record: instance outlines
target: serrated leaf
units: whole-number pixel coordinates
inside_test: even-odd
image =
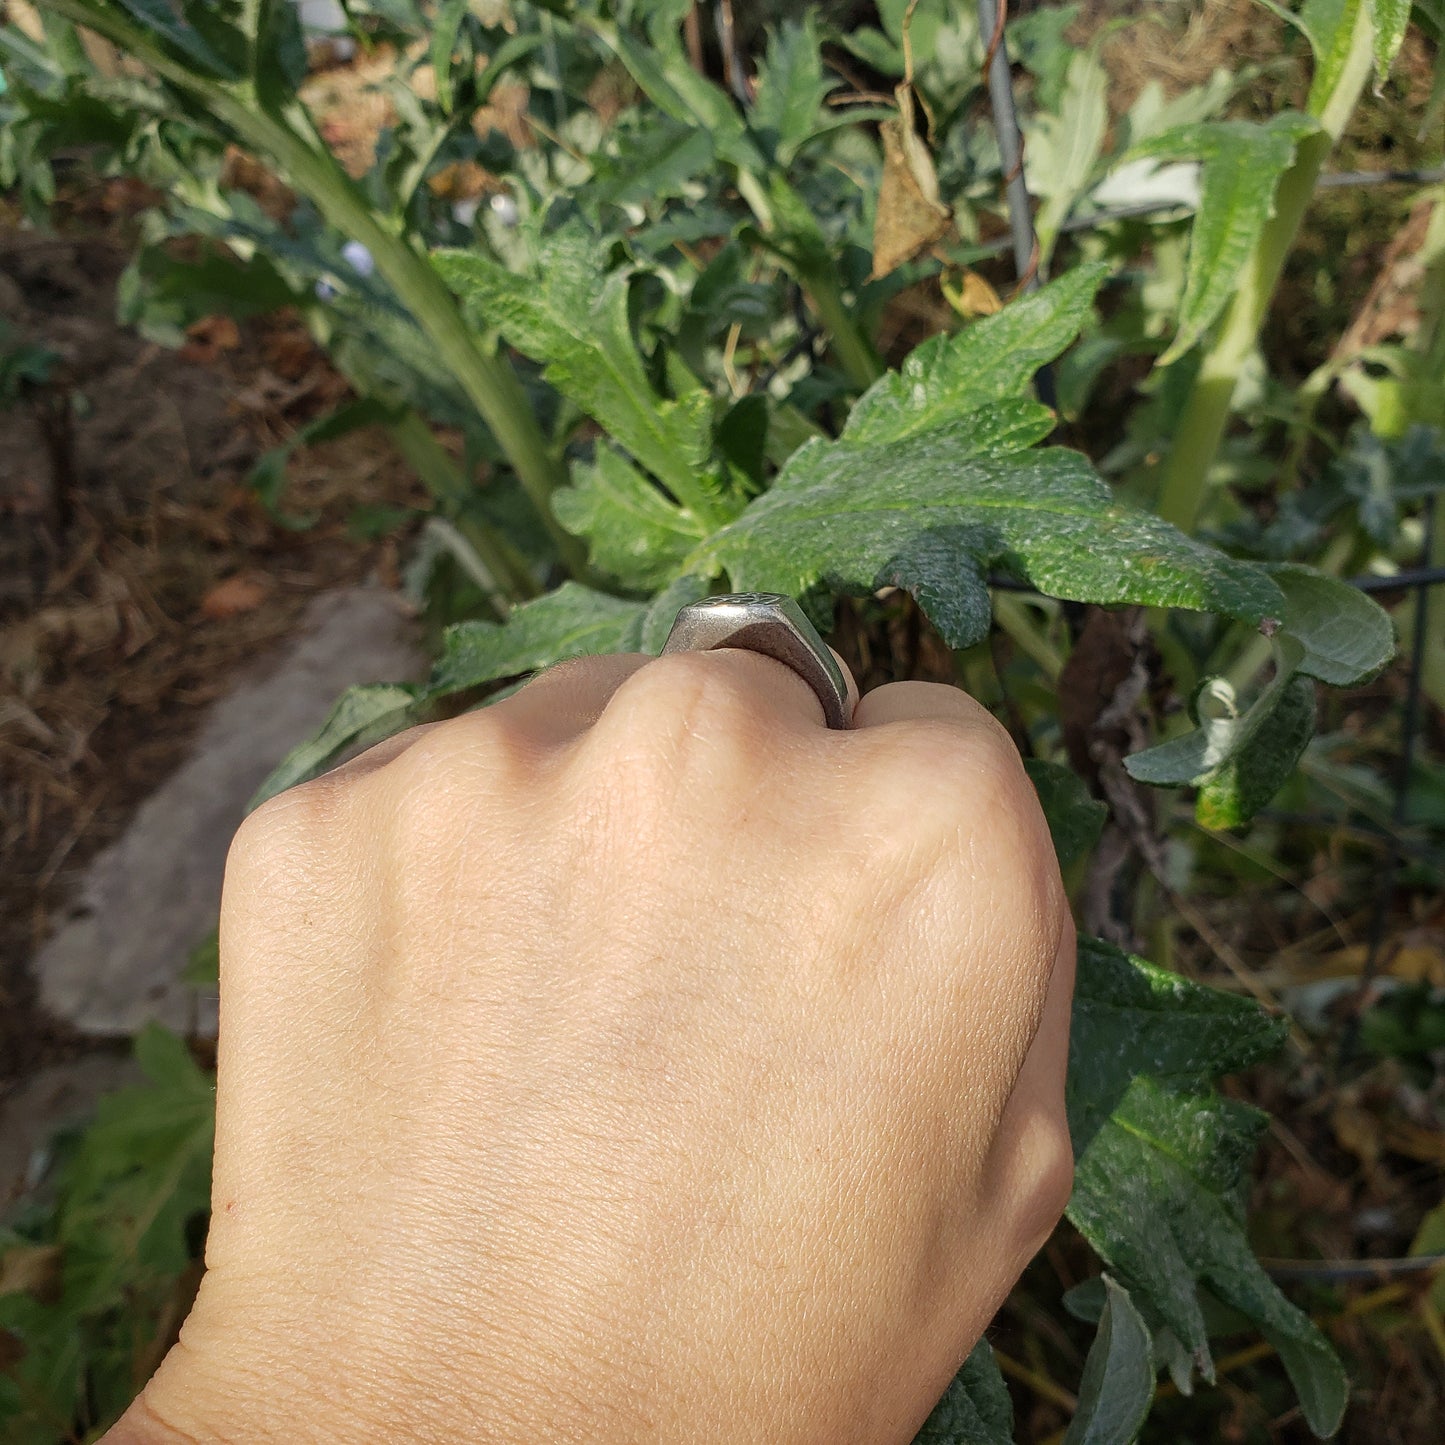
[[[1297,564],[1273,564],[1266,568],[1284,595],[1285,607],[1282,617],[1284,632],[1299,641],[1304,653],[1296,667],[1302,674],[1335,686],[1354,686],[1372,678],[1389,662],[1395,651],[1394,632],[1388,613],[1359,588],[1317,570]]]
[[[462,622],[446,630],[441,654],[426,681],[416,685],[378,684],[354,687],[343,693],[319,732],[291,752],[271,774],[251,802],[252,808],[284,789],[316,776],[349,753],[370,745],[430,716],[436,703],[492,682],[532,672],[571,657],[622,650],[651,615],[647,604],[622,600],[569,581],[550,593],[515,608],[504,623]]]
[[[1157,1309],[1208,1379],[1213,1369],[1198,1291],[1201,1285],[1254,1322],[1281,1354],[1311,1428],[1322,1436],[1336,1429],[1344,1407],[1348,1383],[1333,1351],[1314,1325],[1285,1299],[1254,1259],[1243,1230],[1243,1196],[1250,1154],[1264,1116],[1212,1091],[1210,1076],[1244,1067],[1273,1051],[1285,1032],[1251,1001],[1197,986],[1100,942],[1081,938],[1066,1098],[1076,1157],[1075,1187],[1067,1215],[1125,1287]]]
[[[856,402],[842,435],[856,443],[881,443],[897,440],[994,403],[1010,400],[1020,405],[1016,417],[1021,428],[1040,425],[1047,412],[1020,398],[1039,367],[1062,353],[1091,317],[1093,299],[1108,272],[1100,263],[1084,263],[1038,291],[1018,299],[994,315],[978,320],[954,336],[940,335],[927,340],[907,356],[897,371],[887,373]]]
[[[1065,1434],[1063,1445],[1132,1445],[1152,1405],[1154,1393],[1154,1367],[1150,1331],[1125,1290],[1107,1275],[1103,1276],[1106,1298],[1097,1333],[1086,1358],[1078,1396],[1078,1406]]]
[[[982,578],[994,564],[1016,572],[1048,595],[1109,605],[1132,603],[1196,608],[1257,620],[1279,608],[1278,592],[1261,569],[1228,558],[1152,516],[1120,506],[1083,457],[1063,449],[981,458],[973,451],[981,429],[976,415],[920,431],[894,444],[857,446],[848,439],[808,442],[793,456],[774,487],[694,553],[687,566],[710,574],[724,568],[738,589],[800,594],[818,582],[853,592],[870,591],[889,575],[924,578],[919,592],[949,628],[949,645],[963,648],[980,640],[988,603]]]
[[[1039,798],[1060,865],[1063,869],[1087,854],[1097,842],[1108,813],[1107,806],[1090,794],[1085,784],[1072,769],[1062,764],[1038,759],[1027,759],[1024,766]]]
[[[914,1445],[1013,1445],[1013,1415],[1012,1402],[992,1350],[986,1340],[980,1340],[915,1438]]]
[[[287,754],[261,786],[248,805],[252,810],[277,793],[320,774],[348,751],[362,748],[390,736],[415,721],[416,690],[404,684],[368,684],[350,687],[339,698],[319,731]]]
[[[1132,153],[1162,160],[1200,160],[1200,198],[1191,234],[1185,285],[1176,336],[1158,364],[1167,366],[1199,342],[1234,293],[1240,273],[1273,210],[1273,195],[1279,178],[1292,163],[1298,142],[1318,127],[1313,118],[1285,112],[1262,124],[1236,121],[1209,122],[1177,128],[1147,140]]]
[[[619,651],[630,624],[646,609],[642,603],[626,601],[569,581],[550,593],[514,609],[504,624],[476,621],[459,623],[446,630],[441,655],[419,693],[427,702],[510,676],[529,673],[576,656]]]
[[[1037,366],[1066,346],[1087,311],[1102,271],[1084,268],[953,337],[930,341],[862,396],[840,438],[807,441],[788,461],[773,488],[693,554],[687,565],[712,574],[725,569],[737,587],[800,594],[817,583],[862,592],[891,581],[914,591],[953,647],[968,647],[984,635],[990,611],[983,578],[995,563],[1020,574],[1051,595],[1115,605],[1131,601],[1214,610],[1258,620],[1279,610],[1282,600],[1262,569],[1233,561],[1153,517],[1119,506],[1082,457],[1067,451],[1025,452],[1049,428],[1050,414],[1033,402],[1010,394],[1023,388]]]
[[[591,562],[632,589],[651,590],[676,575],[681,561],[703,536],[703,529],[612,447],[599,445],[593,463],[572,466],[572,486],[557,492],[552,499],[553,512],[566,530],[587,540]]]
[[[711,135],[705,130],[653,114],[640,132],[619,134],[616,153],[599,161],[594,193],[599,201],[618,206],[655,204],[682,193],[686,185],[715,166],[715,150]]]
[[[810,11],[801,22],[788,19],[769,34],[765,55],[757,73],[756,96],[748,121],[767,152],[781,165],[788,166],[800,147],[816,132],[819,111],[827,95],[836,87],[837,82],[824,77],[814,15]]]
[[[685,575],[668,584],[628,624],[619,643],[620,651],[639,652],[655,655],[660,653],[680,609],[709,595],[708,579],[693,575]]]
[[[1381,86],[1389,74],[1403,42],[1410,18],[1412,0],[1369,0],[1373,30],[1373,48],[1376,70],[1376,86]]]
[[[545,365],[544,375],[683,501],[695,499],[709,456],[711,404],[701,387],[672,400],[661,399],[652,388],[634,344],[628,320],[628,274],[599,270],[597,238],[579,225],[556,231],[541,247],[535,275],[516,275],[476,252],[440,251],[432,258],[443,278],[515,347]]]

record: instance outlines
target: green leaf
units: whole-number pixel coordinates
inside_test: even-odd
[[[1108,813],[1107,806],[1090,794],[1082,779],[1067,765],[1038,759],[1027,759],[1023,765],[1038,795],[1062,869],[1088,854],[1097,842]]]
[[[1270,802],[1293,772],[1313,735],[1316,705],[1314,684],[1304,677],[1296,677],[1279,689],[1272,706],[1249,738],[1247,746],[1234,750],[1228,760],[1201,782],[1196,803],[1196,818],[1201,825],[1214,830],[1240,826]]]
[[[764,148],[780,165],[787,166],[802,145],[816,133],[820,110],[826,97],[837,83],[824,77],[814,16],[810,11],[801,22],[786,20],[769,35],[765,56],[758,70],[756,98],[748,119]]]
[[[1369,0],[1373,27],[1373,46],[1376,69],[1376,86],[1381,86],[1389,74],[1403,42],[1410,18],[1412,0]]]
[[[648,114],[648,124],[637,133],[621,132],[617,138],[617,153],[599,160],[594,193],[599,201],[618,206],[653,205],[682,194],[688,184],[714,167],[716,158],[712,137],[706,130],[676,122],[667,117]]]
[[[661,590],[629,623],[619,643],[620,651],[645,653],[656,656],[660,653],[680,609],[708,595],[709,587],[707,579],[693,575],[687,575],[677,579]]]
[[[770,168],[750,135],[740,113],[727,92],[697,72],[692,66],[674,29],[664,27],[655,30],[648,41],[643,41],[610,24],[594,19],[587,22],[601,40],[613,50],[639,88],[663,113],[689,127],[707,131],[722,159],[761,174]]]
[[[437,103],[444,114],[451,115],[454,100],[453,59],[462,25],[468,13],[469,0],[439,0],[433,21],[430,48],[430,59],[434,74]]]
[[[338,699],[318,733],[292,750],[276,767],[250,801],[248,811],[286,789],[320,774],[350,751],[358,750],[390,736],[414,722],[415,689],[404,684],[369,684],[350,687]]]
[[[1393,635],[1388,614],[1358,589],[1308,567],[1279,563],[1266,568],[1281,590],[1284,604],[1276,637],[1275,678],[1250,708],[1240,713],[1231,684],[1220,678],[1207,679],[1195,701],[1197,727],[1193,731],[1125,758],[1125,768],[1136,780],[1159,786],[1200,786],[1196,815],[1204,827],[1237,827],[1265,805],[1289,776],[1308,743],[1313,730],[1314,691],[1307,677],[1347,687],[1376,674],[1393,653]]]
[[[1280,1294],[1253,1256],[1243,1229],[1243,1200],[1249,1157],[1264,1116],[1212,1091],[1211,1076],[1245,1067],[1272,1052],[1284,1036],[1285,1026],[1267,1018],[1254,1002],[1197,986],[1095,939],[1081,939],[1070,1052],[1067,1104],[1077,1163],[1069,1216],[1125,1288],[1157,1310],[1208,1379],[1213,1369],[1198,1290],[1202,1286],[1254,1322],[1277,1349],[1296,1387],[1306,1419],[1318,1435],[1335,1430],[1344,1409],[1347,1382],[1335,1354],[1315,1326]]]
[[[1335,686],[1354,686],[1374,678],[1395,653],[1394,633],[1389,614],[1361,589],[1312,568],[1295,564],[1275,564],[1266,568],[1286,598],[1282,619],[1284,633],[1296,639],[1304,650],[1296,669],[1305,675]]]
[[[897,371],[887,373],[857,401],[844,429],[844,436],[857,444],[896,441],[1005,400],[1018,404],[1012,420],[1023,435],[1051,418],[1045,409],[1019,399],[1040,367],[1060,354],[1091,318],[1093,298],[1108,272],[1103,264],[1086,262],[1045,287],[976,322],[954,336],[938,335],[911,351]]]
[[[985,635],[990,614],[985,577],[994,564],[1016,572],[1050,595],[1111,605],[1133,602],[1217,611],[1258,621],[1279,613],[1283,599],[1262,569],[1226,557],[1151,516],[1119,505],[1082,456],[1059,449],[1031,453],[1024,450],[1047,433],[1051,415],[1032,401],[1016,396],[1038,365],[1063,349],[1088,311],[1101,271],[1081,269],[952,338],[931,341],[864,393],[839,439],[807,441],[790,457],[772,489],[692,554],[688,567],[712,575],[724,569],[738,588],[800,594],[819,583],[860,593],[890,582],[912,590],[952,647],[968,647]]]
[[[679,500],[710,520],[711,511],[697,476],[708,467],[711,401],[700,387],[670,401],[659,397],[651,385],[632,339],[628,316],[629,276],[624,272],[602,273],[598,265],[598,239],[579,224],[555,232],[540,247],[536,274],[520,276],[473,252],[438,251],[433,260],[444,279],[516,348],[545,365],[544,375],[670,489]]]
[[[340,698],[318,734],[291,752],[268,778],[251,802],[252,808],[286,788],[316,776],[348,754],[432,716],[438,702],[503,679],[518,677],[576,656],[632,650],[658,651],[678,608],[706,594],[706,580],[688,576],[677,581],[650,604],[623,600],[569,581],[547,594],[514,609],[503,624],[480,621],[458,623],[445,632],[441,654],[426,681],[416,685],[376,684],[351,688]]]
[[[1013,1445],[1013,1413],[1011,1399],[990,1346],[985,1340],[980,1340],[915,1438],[914,1445]]]
[[[854,446],[848,437],[807,443],[793,456],[773,488],[691,555],[688,566],[710,574],[725,568],[738,590],[778,591],[797,596],[821,581],[839,590],[870,591],[892,576],[909,581],[952,647],[968,647],[985,635],[988,603],[983,577],[993,564],[1015,571],[1048,595],[1106,605],[1137,603],[1221,612],[1255,621],[1279,610],[1278,593],[1261,569],[1227,558],[1158,519],[1119,505],[1082,456],[1061,449],[984,459],[973,455],[980,428],[976,416],[937,426],[890,445]]]
[[[116,1301],[127,1277],[140,1273],[159,1277],[179,1273],[190,1257],[186,1231],[189,1221],[208,1206],[214,1102],[214,1083],[195,1064],[181,1039],[152,1023],[135,1038],[135,1054],[149,1082],[105,1097],[60,1181],[61,1228],[59,1241],[66,1252],[66,1286],[71,1308],[83,1314]]]
[[[1088,1352],[1079,1391],[1078,1407],[1065,1434],[1063,1445],[1132,1445],[1152,1405],[1154,1393],[1154,1367],[1150,1331],[1125,1289],[1105,1274],[1106,1298],[1096,1337]]]
[[[515,609],[504,624],[476,621],[456,624],[445,633],[442,654],[418,694],[423,700],[430,701],[494,681],[531,672],[576,656],[620,651],[629,627],[645,609],[643,604],[622,600],[569,581],[542,597]]]
[[[1320,113],[1348,63],[1355,28],[1361,5],[1371,0],[1304,0],[1297,22],[1308,38],[1315,56],[1315,67],[1305,108],[1312,114]]]
[[[676,575],[681,561],[703,536],[700,526],[612,447],[600,445],[591,464],[575,463],[572,470],[573,485],[554,494],[552,504],[555,515],[568,531],[587,539],[592,563],[631,588],[649,591]]]
[[[1278,179],[1293,162],[1297,143],[1317,128],[1313,118],[1285,112],[1262,124],[1234,121],[1209,122],[1178,128],[1148,139],[1131,154],[1166,160],[1201,160],[1200,199],[1192,229],[1184,292],[1176,337],[1158,364],[1167,366],[1195,345],[1212,325],[1236,289],[1240,273],[1273,210],[1273,196]]]
[[[198,29],[179,16],[168,0],[118,0],[120,7],[131,15],[150,34],[163,40],[197,69],[210,76],[232,80],[240,78],[241,69],[221,55]],[[91,0],[86,0],[86,8],[103,11],[106,7]],[[234,32],[238,48],[242,48],[240,32]]]
[[[1028,174],[1031,188],[1044,199],[1035,222],[1042,256],[1047,262],[1060,229],[1081,196],[1090,188],[1101,153],[1108,125],[1108,74],[1098,57],[1097,46],[1074,52],[1068,66],[1057,113],[1040,112],[1027,132]]]

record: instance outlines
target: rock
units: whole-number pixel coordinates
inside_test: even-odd
[[[284,754],[318,729],[339,693],[354,683],[415,679],[426,666],[411,623],[395,594],[370,586],[328,593],[313,601],[297,638],[281,653],[245,676],[209,711],[187,761],[139,808],[123,836],[93,860],[79,889],[77,911],[45,944],[32,963],[41,1003],[50,1012],[93,1036],[129,1035],[150,1019],[189,1033],[215,1034],[216,996],[181,980],[192,951],[207,940],[215,926],[226,851],[252,795]]]

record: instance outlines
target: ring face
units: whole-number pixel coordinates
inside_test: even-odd
[[[681,608],[661,652],[703,651],[727,647],[755,651],[788,665],[814,692],[822,706],[827,727],[844,730],[849,726],[848,685],[833,655],[795,601],[787,596],[769,593],[737,593],[710,597]]]

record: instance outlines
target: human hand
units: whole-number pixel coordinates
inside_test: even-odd
[[[859,702],[852,731],[827,731],[810,690],[778,662],[743,651],[565,663],[489,709],[405,734],[260,808],[240,829],[228,862],[222,913],[217,1139],[207,1274],[178,1344],[110,1441],[293,1441],[894,1442],[906,1445],[1063,1209],[1072,1176],[1062,1093],[1074,956],[1072,929],[1045,823],[1011,742],[985,711],[956,689],[907,682],[877,689]]]

